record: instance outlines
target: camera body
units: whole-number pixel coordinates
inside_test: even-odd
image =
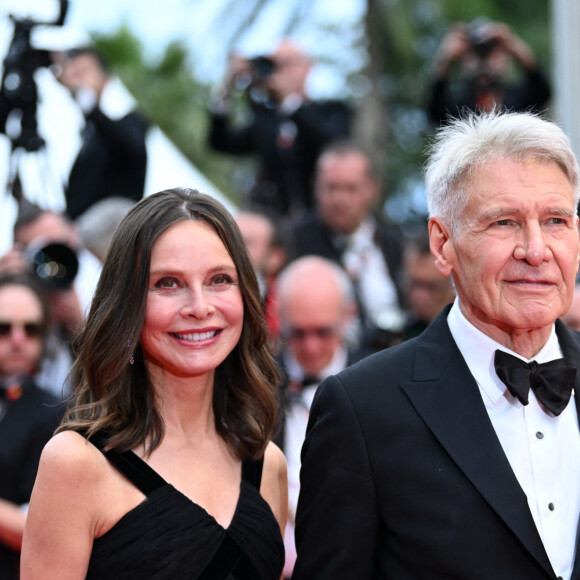
[[[487,58],[496,47],[498,45],[498,41],[493,32],[493,23],[486,19],[475,19],[468,27],[466,35],[472,51],[478,58],[483,59]]]
[[[44,140],[38,135],[36,118],[38,98],[38,92],[34,76],[36,70],[43,67],[47,68],[52,64],[49,51],[32,48],[30,38],[33,28],[39,25],[51,24],[57,26],[63,26],[68,6],[68,0],[60,0],[60,15],[54,23],[39,22],[29,19],[20,19],[10,16],[14,24],[14,30],[12,40],[3,63],[2,83],[0,89],[0,132],[5,132],[8,119],[14,111],[19,111],[20,123],[20,133],[16,136],[10,135],[13,149],[20,147],[29,152],[39,151],[44,145]]]
[[[263,81],[269,78],[276,70],[276,62],[270,57],[261,55],[248,60],[252,75],[256,81]]]

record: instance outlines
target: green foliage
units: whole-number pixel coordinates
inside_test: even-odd
[[[421,166],[424,160],[425,144],[432,130],[426,119],[425,108],[429,92],[429,70],[432,59],[445,33],[451,24],[458,21],[469,21],[481,15],[508,23],[534,49],[545,70],[549,75],[550,57],[549,0],[401,0],[365,0],[371,17],[366,19],[366,38],[342,36],[345,51],[357,52],[366,40],[372,66],[366,67],[367,74],[373,74],[372,85],[387,112],[387,127],[379,126],[374,130],[385,131],[381,142],[388,144],[382,153],[386,159],[384,195],[399,212],[395,220],[413,223],[423,220],[423,216],[413,213],[413,202],[422,186]],[[209,87],[197,80],[188,49],[180,42],[170,43],[157,64],[143,60],[143,45],[125,25],[111,35],[97,37],[96,42],[153,123],[157,124],[198,168],[235,201],[244,187],[239,180],[247,180],[252,167],[250,162],[212,152],[206,145]],[[214,22],[215,32],[211,37],[216,46],[230,47],[242,32],[248,34],[257,23],[259,12],[272,7],[276,0],[260,0],[243,23],[229,37],[219,19]],[[320,39],[317,59],[340,67],[344,54],[331,49],[324,53],[325,38],[337,33],[336,25],[319,22],[317,35]],[[294,8],[288,25],[296,35],[302,26],[312,25],[312,21],[297,22],[310,12],[304,0],[292,0]],[[345,94],[356,95],[362,77],[358,73],[345,81]],[[223,12],[228,12],[233,5],[224,0]]]
[[[388,200],[387,207],[396,221],[409,223],[410,227],[424,219],[414,212],[413,204],[422,186],[421,168],[424,161],[425,146],[433,129],[428,123],[425,113],[425,109],[430,89],[429,71],[432,59],[445,33],[453,23],[483,16],[509,24],[534,50],[545,71],[549,74],[550,32],[548,23],[549,0],[469,0],[367,0],[367,6],[378,15],[373,21],[379,31],[369,29],[370,41],[378,44],[382,50],[370,53],[383,60],[375,64],[382,74],[380,86],[384,87],[385,106],[388,112],[388,148],[384,195]]]
[[[120,27],[117,32],[111,35],[95,35],[94,39],[97,47],[108,60],[116,67],[123,67],[127,68],[142,65],[142,56],[143,48],[141,42],[132,33],[126,24]]]
[[[95,44],[110,62],[114,71],[138,101],[140,108],[152,123],[160,127],[191,162],[235,202],[237,196],[233,186],[233,175],[237,167],[236,162],[213,153],[206,147],[208,87],[196,80],[188,50],[182,42],[177,41],[169,43],[158,63],[146,62],[143,57],[143,47],[139,39],[124,25],[110,35],[95,35]]]

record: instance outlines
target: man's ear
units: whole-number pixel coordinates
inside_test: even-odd
[[[448,228],[444,222],[438,217],[431,217],[428,224],[430,245],[430,249],[435,261],[435,264],[440,273],[445,276],[449,276],[452,271],[452,264],[450,260],[453,250],[453,242]]]

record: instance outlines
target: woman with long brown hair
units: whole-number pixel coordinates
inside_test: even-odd
[[[135,205],[118,227],[110,248],[85,327],[79,338],[72,374],[74,392],[65,420],[44,450],[31,502],[22,555],[22,578],[194,578],[279,579],[284,558],[281,534],[287,511],[286,465],[282,452],[269,441],[276,420],[278,375],[268,347],[257,282],[239,230],[230,214],[215,199],[192,190],[172,189],[149,196]]]

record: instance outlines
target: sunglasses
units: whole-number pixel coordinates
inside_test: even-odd
[[[336,326],[323,326],[321,327],[307,328],[293,327],[289,327],[286,332],[289,339],[294,340],[304,340],[308,336],[315,336],[320,339],[327,339],[336,335],[337,330]]]
[[[0,321],[0,337],[6,337],[10,335],[15,327],[22,327],[25,333],[28,338],[36,338],[40,336],[44,333],[44,327],[41,323],[27,322],[20,324],[14,323],[7,321]]]

